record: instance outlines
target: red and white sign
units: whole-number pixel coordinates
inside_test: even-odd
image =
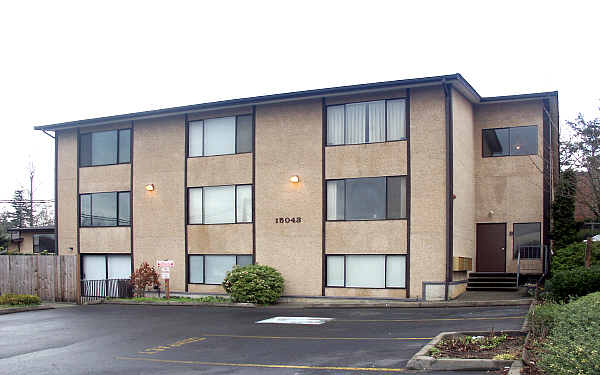
[[[158,260],[157,262],[157,266],[160,270],[160,277],[164,279],[170,279],[170,269],[174,267],[174,261],[172,260]]]
[[[157,267],[160,268],[164,268],[168,267],[169,268],[173,268],[174,266],[174,261],[172,260],[158,260],[157,263]]]

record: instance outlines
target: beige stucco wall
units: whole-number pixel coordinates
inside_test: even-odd
[[[188,284],[188,291],[191,293],[203,293],[214,294],[216,293],[221,294],[225,294],[225,291],[221,285],[214,285],[192,284]]]
[[[201,254],[252,254],[252,223],[246,224],[230,224],[208,225],[188,225],[188,253]]]
[[[335,222],[331,221],[326,223],[326,253],[332,254],[357,253],[361,254],[372,253],[407,254],[407,220],[381,220],[379,221],[345,221]]]
[[[146,260],[151,266],[156,264],[157,259],[174,259],[175,266],[171,271],[171,290],[178,291],[185,291],[185,214],[184,199],[185,189],[184,185],[185,141],[185,123],[183,115],[165,118],[135,121],[133,139],[133,174],[134,178],[133,189],[133,227],[134,233],[133,250],[135,266]],[[155,184],[155,190],[151,192],[145,190],[144,186],[149,183]]]
[[[383,289],[361,288],[336,288],[327,287],[325,290],[325,296],[346,297],[364,297],[387,298],[406,298],[406,289]]]
[[[512,232],[514,223],[543,222],[543,164],[542,160],[543,150],[543,132],[542,123],[543,105],[541,101],[529,101],[525,102],[478,105],[475,112],[475,149],[479,156],[476,160],[475,168],[476,188],[476,223],[507,223],[506,260],[507,272],[516,272],[516,260],[512,258],[513,241]],[[529,125],[538,125],[538,155],[495,157],[485,158],[481,157],[482,141],[482,129],[487,128],[514,127]],[[524,273],[540,273],[542,265],[541,260],[527,260],[522,264],[521,269]]]
[[[410,297],[415,298],[421,295],[423,281],[445,281],[445,256],[446,216],[445,212],[446,202],[446,178],[445,111],[444,94],[441,87],[411,89],[410,97],[411,198],[410,259]]]
[[[351,145],[326,147],[326,179],[386,176],[407,175],[407,141],[396,141],[383,143]]]
[[[109,192],[120,191],[131,191],[131,164],[116,164],[118,165],[113,165],[89,167],[80,168],[79,175],[79,192],[82,193]]]
[[[322,106],[320,100],[308,100],[299,102],[260,106],[256,108],[255,140],[256,144],[255,208],[256,222],[256,262],[273,266],[283,274],[285,281],[284,295],[321,295],[322,285],[322,221],[323,217],[322,154]],[[302,223],[278,224],[274,222],[276,217],[302,217]],[[288,178],[293,175],[299,175],[301,181],[296,184],[291,183]]]
[[[76,129],[71,129],[56,132],[58,159],[57,172],[57,192],[58,200],[57,204],[58,220],[58,255],[73,255],[77,253],[77,235],[78,221],[77,202],[78,198],[77,185],[77,133]]]
[[[131,227],[85,227],[80,229],[80,253],[131,253]]]
[[[238,184],[252,184],[252,153],[243,153],[245,154],[225,155],[188,158],[188,176],[187,181],[188,187],[195,187]]]
[[[453,256],[471,257],[475,268],[476,231],[475,220],[475,158],[481,156],[475,152],[474,110],[471,103],[461,94],[453,88],[452,93],[453,135],[453,190],[456,197],[453,202]],[[452,280],[461,280],[466,278],[466,272],[455,272]]]

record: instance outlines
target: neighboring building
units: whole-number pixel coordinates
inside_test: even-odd
[[[516,272],[518,248],[522,254],[521,272],[539,274],[542,270],[542,246],[548,243],[550,201],[557,173],[558,117],[557,92],[482,98],[459,74],[314,90],[217,102],[41,126],[35,129],[55,132],[58,249],[60,254],[81,254],[84,279],[128,277],[133,267],[145,261],[153,265],[160,259],[174,259],[170,285],[173,291],[197,293],[219,293],[225,272],[236,264],[259,263],[273,266],[284,275],[286,296],[349,296],[399,298],[453,298],[465,289],[468,271]]]
[[[55,229],[52,225],[45,227],[14,228],[8,229],[9,239],[8,251],[11,252],[28,253],[26,254],[39,253],[45,251],[49,253],[56,253],[56,240]]]
[[[585,172],[576,172],[576,178],[577,188],[576,192],[575,215],[575,221],[580,222],[598,222],[600,219],[593,212],[587,203],[593,201],[592,187],[589,178]]]

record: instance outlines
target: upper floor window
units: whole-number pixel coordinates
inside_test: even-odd
[[[244,115],[242,116],[237,116],[209,119],[190,122],[188,130],[188,157],[221,155],[252,152],[253,146],[253,142],[252,115]]]
[[[406,99],[394,99],[329,106],[327,108],[327,145],[359,144],[401,140],[406,138]]]
[[[209,187],[189,188],[188,194],[188,224],[216,224],[239,223],[248,223],[252,222],[252,185],[229,185],[225,186],[215,186]]]
[[[406,176],[397,176],[393,177],[379,177],[357,178],[327,181],[327,220],[369,220],[402,219],[407,217],[407,203]]]
[[[130,192],[106,192],[104,193],[96,193],[80,194],[80,227],[86,227],[131,226]]]
[[[130,163],[131,157],[130,149],[131,147],[131,129],[121,129],[119,130],[114,130],[81,134],[79,145],[79,166],[82,167],[117,164],[126,163]]]
[[[508,156],[529,155],[533,155],[537,154],[538,140],[538,135],[537,126],[526,126],[505,128],[489,129],[483,129],[482,134],[483,157]]]

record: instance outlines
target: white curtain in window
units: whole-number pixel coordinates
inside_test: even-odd
[[[211,256],[205,255],[205,284],[221,284],[226,276],[227,271],[229,271],[233,268],[236,263],[236,256]]]
[[[346,287],[353,287],[384,288],[385,286],[385,255],[346,255]]]
[[[83,280],[106,280],[106,260],[105,255],[82,255],[83,259]]]
[[[391,256],[387,256],[386,273],[386,287],[390,287],[405,288],[406,257],[402,255],[393,256],[389,255]]]
[[[393,100],[387,101],[387,140],[389,141],[398,140],[406,138],[406,121],[405,104],[406,104],[404,99],[400,99],[398,100]]]
[[[235,117],[226,117],[224,118],[208,119],[204,121],[205,132],[204,147],[204,156],[216,155],[233,154],[235,153],[236,139],[236,122]]]
[[[252,222],[252,185],[243,185],[241,186],[237,186],[237,223]]]
[[[327,256],[327,286],[344,286],[344,256]]]
[[[344,144],[344,105],[338,106],[331,106],[327,108],[327,145],[339,145]]]
[[[327,220],[344,220],[344,206],[345,202],[344,187],[344,180],[336,180],[332,181],[327,181]]]
[[[189,218],[188,220],[189,224],[202,224],[203,220],[202,202],[203,188],[193,188],[189,190],[189,200],[188,204],[189,214]]]
[[[203,188],[204,200],[204,214],[203,223],[206,224],[231,223],[235,223],[235,186],[218,186],[214,187],[207,187]]]
[[[369,102],[368,104],[369,124],[369,143],[378,142],[385,142],[385,101]]]
[[[366,112],[366,103],[356,103],[354,104],[346,104],[346,144],[354,144],[365,143]]]
[[[189,122],[188,135],[188,142],[189,148],[188,152],[190,157],[199,156],[203,156],[203,142],[204,144],[203,135],[203,121]]]
[[[128,255],[107,255],[108,259],[108,279],[129,279],[131,274],[131,257]]]
[[[189,256],[189,283],[204,283],[204,257],[200,255]]]

